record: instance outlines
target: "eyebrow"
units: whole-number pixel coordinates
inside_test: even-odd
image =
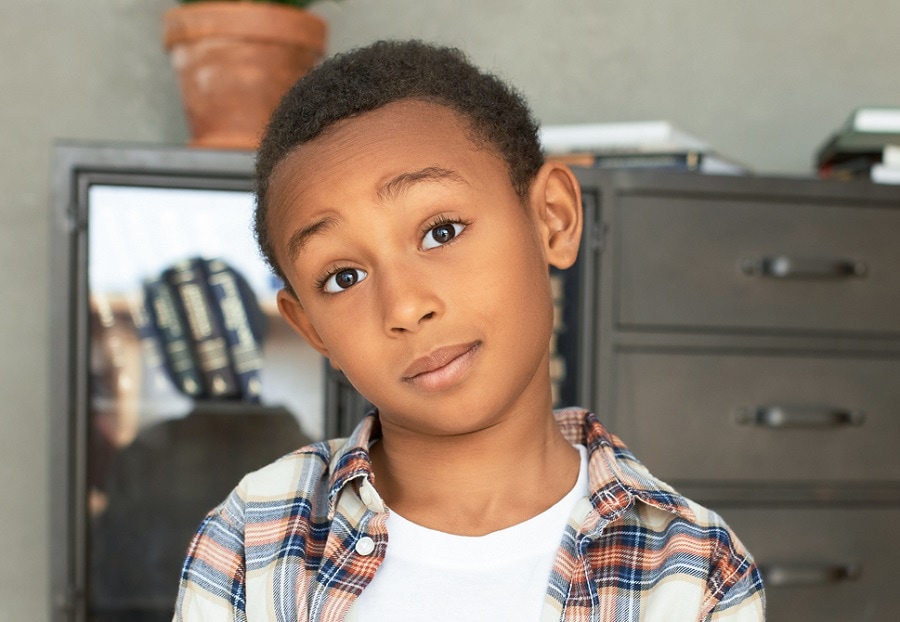
[[[436,166],[431,166],[416,171],[399,174],[386,182],[377,191],[378,198],[383,201],[397,198],[417,183],[428,182],[440,182],[449,181],[454,183],[467,184],[466,180],[456,171]]]
[[[338,219],[333,216],[326,216],[298,230],[290,237],[288,244],[288,250],[289,256],[293,261],[308,242],[310,238],[327,230],[333,227],[338,223]]]
[[[458,173],[450,169],[435,166],[431,166],[415,171],[402,173],[390,179],[379,187],[376,194],[381,201],[395,199],[407,191],[416,184],[426,182],[442,182],[447,181],[468,185],[465,179]],[[294,232],[288,242],[288,252],[291,259],[295,259],[313,236],[323,233],[337,225],[340,220],[334,216],[326,216]]]

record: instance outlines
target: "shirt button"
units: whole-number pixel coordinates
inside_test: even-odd
[[[355,545],[355,551],[359,554],[364,556],[368,556],[374,551],[375,547],[375,543],[373,539],[367,536],[363,536],[365,537],[360,538]]]

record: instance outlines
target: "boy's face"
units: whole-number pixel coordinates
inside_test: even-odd
[[[270,184],[270,227],[278,261],[298,298],[282,291],[278,306],[288,321],[353,382],[354,387],[379,408],[383,423],[430,435],[469,433],[492,425],[523,408],[549,408],[548,346],[553,310],[547,263],[556,263],[546,240],[551,237],[535,200],[523,203],[512,187],[504,160],[491,149],[472,143],[465,120],[447,107],[418,101],[400,101],[337,124],[324,135],[296,149],[277,168]]]

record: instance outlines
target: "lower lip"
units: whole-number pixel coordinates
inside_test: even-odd
[[[417,388],[427,392],[436,392],[448,389],[459,383],[472,365],[475,357],[482,344],[477,343],[468,350],[438,369],[420,374],[405,380]]]

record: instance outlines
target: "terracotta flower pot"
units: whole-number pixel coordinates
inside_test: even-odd
[[[256,148],[269,117],[285,92],[324,55],[327,29],[323,19],[304,10],[277,4],[223,1],[185,4],[169,9],[164,16],[165,44],[178,75],[193,146],[252,150]]]

